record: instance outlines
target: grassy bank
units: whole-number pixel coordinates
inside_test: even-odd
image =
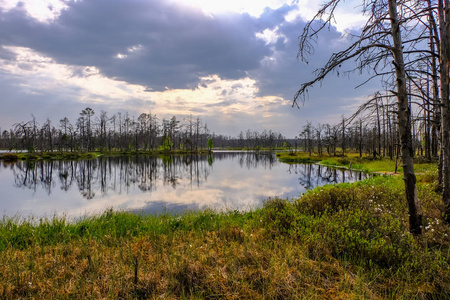
[[[38,152],[30,153],[26,152],[14,153],[8,153],[0,154],[0,160],[8,161],[27,160],[64,160],[85,159],[89,159],[94,158],[100,156],[123,156],[146,155],[177,155],[200,154],[207,154],[210,152],[207,150],[190,151],[182,150],[167,151],[159,150],[150,150],[146,151],[142,150],[136,151],[118,151],[105,151],[83,152],[56,151],[54,152]]]
[[[208,149],[192,150],[161,150],[131,150],[127,151],[117,150],[101,150],[88,152],[72,151],[35,152],[28,152],[6,153],[0,154],[0,160],[8,161],[27,160],[62,160],[85,159],[90,159],[100,156],[123,156],[146,155],[156,156],[159,155],[202,155],[211,153]],[[238,148],[234,149],[229,148],[225,149],[216,149],[219,150],[231,150],[254,151],[273,151],[278,149],[246,149]]]
[[[372,299],[445,299],[450,297],[450,228],[441,221],[442,206],[436,191],[436,172],[428,165],[424,165],[427,174],[418,176],[418,189],[424,212],[424,234],[416,239],[408,232],[407,211],[401,177],[375,177],[359,183],[322,187],[309,191],[296,201],[274,199],[267,201],[263,207],[250,212],[236,212],[218,213],[207,211],[178,215],[143,216],[124,212],[107,211],[101,215],[70,222],[63,218],[29,220],[4,218],[0,223],[0,298],[8,299],[27,298],[92,298],[133,299],[152,298],[177,299],[181,298],[274,299],[318,298],[335,299],[363,298]]]
[[[359,157],[359,154],[355,153],[349,153],[344,156],[339,156],[319,155],[314,152],[311,156],[306,152],[281,152],[276,154],[279,160],[286,163],[303,163],[308,162],[319,163],[327,166],[348,168],[368,172],[374,172],[383,174],[387,174],[400,173],[403,171],[400,159],[396,161],[395,159],[391,160],[388,158],[380,158],[374,159],[369,156]],[[437,163],[429,162],[424,162],[418,159],[415,165],[415,171],[419,174],[423,175],[423,173],[437,173]]]
[[[85,159],[89,159],[94,158],[100,155],[100,152],[67,152],[38,152],[30,153],[26,152],[10,153],[4,153],[0,155],[0,160],[8,161],[27,160],[32,160],[30,161],[39,160],[64,160]]]

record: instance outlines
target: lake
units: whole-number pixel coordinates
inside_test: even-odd
[[[330,183],[351,182],[365,178],[369,175],[360,172],[328,168],[314,164],[281,164],[272,152],[241,152],[218,151],[210,155],[176,155],[157,157],[150,156],[110,157],[100,157],[88,160],[58,161],[42,161],[32,162],[20,161],[13,163],[2,162],[0,168],[0,213],[7,216],[34,217],[61,215],[72,217],[100,213],[109,208],[129,210],[144,213],[178,212],[210,208],[218,210],[248,210],[262,205],[264,199],[277,197],[286,198],[296,198],[308,189]]]

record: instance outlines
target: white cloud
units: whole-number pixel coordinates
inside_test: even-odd
[[[142,46],[144,45],[138,44],[136,45],[135,45],[128,47],[126,51],[127,53],[128,54],[119,53],[115,56],[116,58],[121,59],[125,59],[129,57],[131,55],[135,54],[135,55],[141,51],[146,47]]]
[[[144,46],[140,44],[138,44],[127,48],[127,51],[131,53],[136,52],[138,52],[144,49]]]
[[[266,29],[262,32],[258,32],[256,33],[256,37],[261,39],[265,41],[266,43],[266,45],[274,44],[279,40],[277,39],[281,38],[285,41],[283,42],[286,43],[288,39],[288,38],[279,31],[279,27],[277,25],[275,28],[271,29],[268,28]]]
[[[335,16],[334,21],[336,21],[331,24],[336,27],[339,32],[343,32],[354,29],[360,29],[363,24],[367,21],[367,17],[362,15],[361,10],[361,1],[357,0],[349,0],[347,1],[341,1],[338,6],[335,12]],[[310,20],[314,17],[321,7],[325,2],[316,0],[298,0],[298,9],[290,11],[286,16],[286,21],[291,22],[295,20],[299,17],[306,21]]]
[[[9,10],[13,8],[20,7],[26,11],[32,17],[42,22],[49,22],[53,20],[58,17],[63,9],[68,8],[64,1],[58,0],[2,0],[0,2],[0,7],[4,8],[5,10]]]
[[[144,87],[137,85],[129,84],[123,81],[114,80],[106,77],[101,74],[97,67],[89,66],[82,67],[78,66],[70,66],[56,63],[50,58],[42,55],[28,48],[18,47],[3,47],[17,55],[17,61],[0,60],[0,70],[5,73],[21,78],[21,86],[26,87],[29,93],[44,93],[52,91],[61,91],[61,98],[66,97],[70,88],[76,88],[81,94],[72,96],[79,97],[81,102],[90,103],[99,103],[111,98],[117,101],[133,96],[144,97]],[[22,67],[25,66],[31,66],[28,68]]]

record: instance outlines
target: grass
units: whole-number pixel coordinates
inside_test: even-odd
[[[443,208],[436,190],[437,172],[432,164],[417,165],[424,173],[418,175],[418,191],[424,214],[424,235],[415,238],[409,233],[406,202],[404,198],[404,185],[401,176],[377,176],[358,183],[324,186],[309,191],[294,201],[275,199],[267,200],[263,207],[249,212],[232,211],[221,213],[211,211],[189,212],[179,215],[138,215],[127,212],[107,210],[101,215],[88,217],[72,222],[62,217],[39,219],[4,218],[0,223],[0,298],[9,299],[81,298],[142,299],[179,299],[183,298],[202,299],[218,298],[241,299],[448,299],[450,295],[450,227],[441,220]]]
[[[15,153],[5,153],[1,155],[0,158],[1,159],[7,162],[13,162],[19,160],[19,156]]]
[[[290,163],[301,163],[316,162],[320,162],[321,160],[325,159],[325,156],[318,155],[317,153],[312,153],[311,157],[308,152],[279,152],[275,154],[277,155],[276,156],[281,162]]]
[[[11,161],[10,157],[14,157],[16,161],[17,160],[64,160],[85,159],[89,159],[97,157],[101,153],[97,152],[75,152],[58,151],[54,152],[38,152],[30,153],[26,152],[12,153],[5,153],[0,156],[0,160]]]
[[[375,159],[370,156],[359,157],[358,153],[349,153],[344,156],[329,156],[325,154],[320,156],[316,153],[313,153],[310,157],[308,152],[281,152],[276,154],[279,160],[286,163],[293,163],[314,162],[329,166],[349,168],[366,172],[383,173],[391,174],[395,172],[395,159],[391,160],[388,158],[379,158]],[[426,172],[437,172],[437,163],[425,163],[417,159],[418,163],[415,166],[415,171],[420,174]],[[403,171],[400,158],[397,163],[397,173],[402,173]]]
[[[188,154],[209,154],[208,150],[203,149],[198,151],[176,150],[170,151],[154,150],[150,150],[146,151],[142,150],[136,151],[105,151],[83,152],[77,152],[79,151],[72,152],[66,151],[44,152],[36,152],[30,153],[26,152],[14,153],[8,153],[0,154],[0,160],[8,161],[25,160],[63,160],[86,159],[91,159],[100,156],[121,156],[144,155],[156,155],[175,154],[179,155]]]

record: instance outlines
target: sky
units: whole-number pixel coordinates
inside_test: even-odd
[[[331,54],[345,48],[350,42],[347,32],[357,32],[364,22],[356,1],[346,0],[336,13],[336,23],[320,35],[314,54],[307,64],[297,59],[298,39],[305,24],[316,12],[324,0],[226,0],[30,0],[24,1],[0,0],[0,129],[8,129],[18,122],[31,120],[33,115],[42,124],[48,117],[57,128],[60,120],[66,117],[74,124],[82,109],[90,106],[98,116],[103,109],[110,116],[118,112],[126,112],[135,117],[142,113],[156,114],[159,119],[175,117],[182,120],[190,115],[201,118],[212,132],[235,136],[248,129],[260,131],[272,129],[290,138],[298,135],[308,120],[314,124],[337,123],[342,116],[349,116],[379,88],[375,82],[355,89],[357,85],[365,81],[368,75],[356,73],[349,76],[332,76],[310,90],[306,101],[297,108],[292,106],[293,96],[303,82],[313,79],[313,71],[325,64]],[[349,62],[348,69],[353,67]]]

